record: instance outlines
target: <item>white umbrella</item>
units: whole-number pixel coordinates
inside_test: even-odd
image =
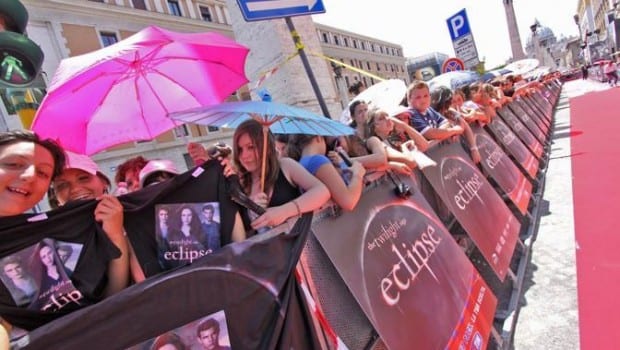
[[[532,58],[527,58],[529,59],[524,59],[513,62],[505,66],[504,68],[512,71],[516,75],[522,75],[527,73],[537,68],[540,64],[539,60]]]
[[[351,119],[349,107],[354,101],[360,100],[366,102],[371,108],[376,107],[384,109],[388,109],[392,108],[400,103],[406,95],[407,88],[404,82],[399,79],[388,79],[375,84],[363,91],[354,98],[343,112],[340,121],[346,124],[350,123]]]

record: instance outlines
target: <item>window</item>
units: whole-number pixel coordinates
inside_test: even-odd
[[[168,0],[168,7],[171,14],[177,16],[182,16],[182,15],[180,7],[179,2],[175,0]]]
[[[210,11],[208,7],[200,6],[199,7],[202,19],[207,22],[213,22],[213,19]]]
[[[338,37],[334,35],[334,43],[335,45],[339,45],[339,41]]]
[[[357,40],[353,40],[353,45],[356,50],[358,47],[358,45]]]
[[[135,9],[146,10],[145,0],[132,0],[133,6]]]
[[[367,63],[367,69],[370,70],[371,70],[371,66],[369,61],[365,62]]]
[[[383,54],[384,52],[383,46],[378,47],[380,48],[380,53]]]
[[[377,71],[380,71],[381,70],[380,65],[381,64],[377,63],[376,64]]]
[[[349,46],[349,43],[347,38],[345,38],[343,40],[344,42],[344,46],[347,47]]]
[[[184,124],[179,126],[178,126],[173,129],[174,130],[174,134],[176,138],[180,138],[184,137],[189,136],[189,130],[186,124]]]
[[[186,165],[188,169],[191,169],[196,166],[196,165],[193,160],[189,154],[190,153],[183,153],[183,158]]]
[[[118,42],[118,37],[117,39],[116,33],[110,32],[100,32],[100,36],[103,47],[105,47],[109,46]]]
[[[328,35],[327,33],[323,33],[322,35],[323,39],[323,42],[328,43],[329,41]]]
[[[365,47],[365,42],[361,42],[362,51],[363,50],[367,49]]]

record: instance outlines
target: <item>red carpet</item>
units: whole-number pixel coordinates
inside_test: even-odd
[[[620,311],[620,142],[620,87],[604,91],[587,94],[570,100],[571,116],[571,142],[575,231],[577,252],[576,256],[581,350],[620,349],[620,319],[617,315]]]

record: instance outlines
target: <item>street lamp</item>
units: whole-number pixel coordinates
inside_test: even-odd
[[[537,35],[537,30],[540,25],[538,22],[533,23],[530,27],[532,34],[532,43],[534,47],[534,57],[538,59],[541,63],[542,65],[543,58],[541,54],[540,56],[540,46],[539,39]]]
[[[342,69],[343,69],[342,65],[336,63],[332,61],[331,65],[334,72],[335,80],[338,91],[340,98],[341,107],[344,108],[349,105],[348,93],[347,93],[345,84],[342,74]]]
[[[600,32],[600,29],[597,29],[593,31],[586,31],[585,37],[584,39],[584,43],[582,46],[587,52],[589,57],[590,65],[592,62],[592,50],[590,44],[590,40],[587,38],[589,38],[596,33],[597,37]]]

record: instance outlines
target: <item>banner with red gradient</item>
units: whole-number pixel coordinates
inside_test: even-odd
[[[479,126],[472,126],[472,130],[474,134],[476,145],[478,147],[481,157],[481,165],[485,172],[489,174],[517,208],[521,214],[526,215],[532,193],[532,185],[513,162],[492,138]]]
[[[520,223],[495,190],[465,152],[460,143],[456,142],[432,148],[427,151],[427,155],[438,163],[437,167],[428,167],[422,170],[424,175],[445,204],[474,242],[500,280],[503,281],[508,270],[520,229]]]
[[[488,126],[491,131],[495,136],[496,139],[505,147],[507,151],[521,166],[525,172],[527,174],[533,179],[535,179],[537,175],[539,167],[539,161],[528,149],[514,133],[503,121],[496,117]]]
[[[470,348],[475,333],[482,349],[486,348],[494,316],[497,300],[471,263],[429,206],[412,178],[393,179],[407,185],[411,194],[408,198],[396,194],[395,185],[384,176],[370,185],[357,205],[355,211],[322,217],[313,223],[313,232],[366,315],[388,348],[395,350],[409,350],[414,346],[421,349]]]
[[[542,155],[544,150],[542,144],[536,138],[519,119],[518,117],[513,114],[511,110],[506,107],[504,107],[497,111],[499,115],[504,121],[514,132],[523,142],[528,149],[532,152],[537,159],[540,159]]]

